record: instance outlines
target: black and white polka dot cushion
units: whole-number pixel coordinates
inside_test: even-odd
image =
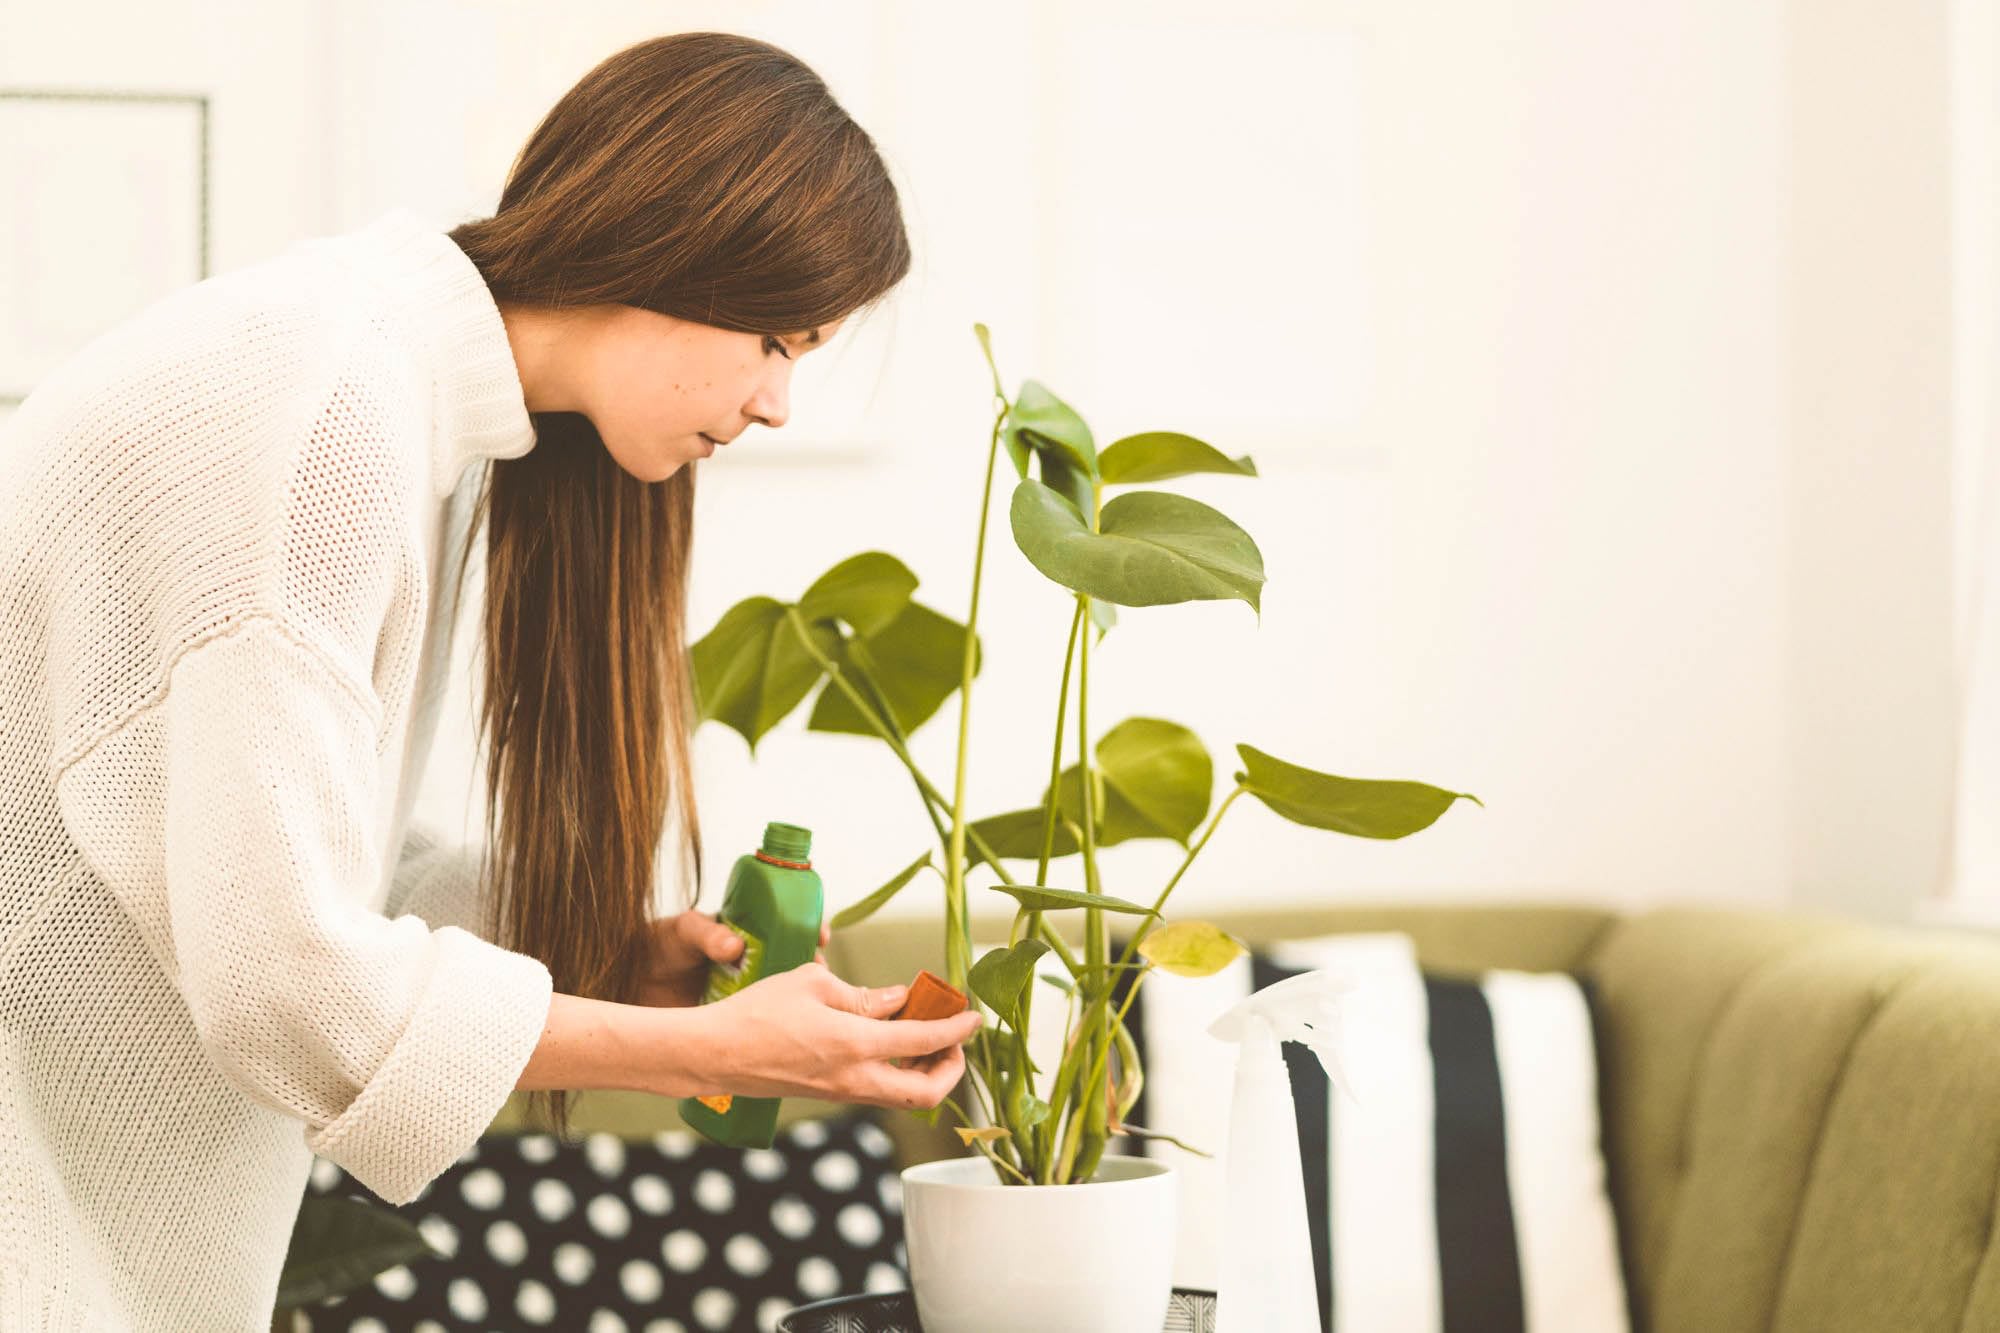
[[[899,1175],[890,1138],[868,1114],[858,1110],[782,1129],[769,1150],[724,1148],[683,1129],[636,1141],[597,1132],[570,1146],[548,1134],[488,1135],[414,1201],[395,1210],[414,1221],[435,1247],[450,1256],[386,1270],[370,1286],[305,1311],[313,1333],[441,1333],[445,1330],[555,1329],[594,1333],[768,1333],[785,1310],[838,1294],[908,1288]],[[385,1205],[328,1160],[316,1159],[310,1189]]]

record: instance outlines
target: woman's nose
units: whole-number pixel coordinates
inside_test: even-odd
[[[781,379],[778,383],[762,388],[746,407],[746,415],[769,428],[776,429],[786,424],[789,414],[788,391]]]

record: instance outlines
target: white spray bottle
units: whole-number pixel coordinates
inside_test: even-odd
[[[1291,1081],[1279,1044],[1288,1039],[1312,1048],[1336,1089],[1352,1098],[1338,1059],[1338,999],[1353,983],[1323,968],[1288,977],[1246,997],[1219,1016],[1208,1029],[1211,1036],[1239,1046],[1225,1161],[1226,1195],[1218,1285],[1216,1333],[1316,1333],[1321,1328]]]

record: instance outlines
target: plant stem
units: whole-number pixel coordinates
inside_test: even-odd
[[[1096,862],[1096,780],[1091,760],[1088,706],[1090,635],[1082,634],[1078,665],[1078,731],[1077,735],[1082,844],[1086,891],[1095,894],[1101,891]],[[1082,1102],[1066,1119],[1056,1171],[1064,1180],[1084,1139],[1089,1137],[1102,1110],[1087,1078],[1074,1090]],[[1093,994],[1106,985],[1107,949],[1101,908],[1086,908],[1086,969]],[[1093,1008],[1090,1030],[1080,1035],[1084,1043],[1084,1064],[1093,1066],[1100,1042],[1109,1041],[1103,1012]],[[1087,594],[1078,594],[1078,610],[1087,610]]]
[[[973,1144],[1000,1168],[1010,1173],[1023,1184],[1030,1185],[1036,1183],[1014,1166],[995,1155],[984,1141],[975,1139]],[[954,1099],[947,1095],[944,1101],[958,1112],[961,1120],[968,1128],[972,1128],[971,1120]]]
[[[1087,892],[1102,893],[1097,860],[1096,836],[1098,775],[1092,761],[1088,712],[1090,634],[1080,636],[1077,736],[1083,812],[1083,852]],[[1086,1078],[1079,1092],[1086,1100],[1082,1110],[1082,1135],[1076,1142],[1092,1159],[1101,1148],[1107,1113],[1102,1089],[1094,1080],[1102,1074]],[[1114,978],[1106,968],[1108,952],[1103,910],[1086,908],[1086,955],[1094,986],[1108,993]],[[1111,1040],[1108,1004],[1100,1010],[1096,1025],[1087,1035],[1087,1055],[1101,1071]],[[1091,531],[1100,530],[1103,485],[1093,477],[1091,489]],[[1067,1180],[1072,1162],[1067,1144],[1062,1172]],[[1079,597],[1079,611],[1088,612],[1089,598],[1087,593]]]
[[[1058,706],[1045,807],[1041,850],[1034,883],[1045,884],[1053,845],[1053,838],[1059,801],[1057,788],[1071,672],[1079,629],[1084,613],[1084,602],[1079,600],[1068,634],[1058,699]],[[1032,1011],[1032,986],[1029,995],[1024,997],[1022,1010],[1024,1027],[1029,1023]],[[1043,1139],[1047,1136],[1040,1125],[1031,1131],[1037,1154],[1043,1151]],[[1041,911],[1034,910],[1030,919],[1030,933],[1039,935],[1042,920]]]
[[[873,705],[859,694],[842,669],[811,640],[795,608],[788,608],[789,619],[803,647],[855,707],[864,719],[904,765],[926,800],[939,807],[949,803],[918,767],[892,722],[885,722]],[[965,835],[1004,885],[1018,884],[1004,868],[999,857],[982,836],[968,825]],[[1041,935],[1064,962],[1073,977],[1080,975],[1082,969],[1057,931],[1044,919],[1041,923]],[[941,823],[934,817],[941,841],[947,840]]]
[[[973,1144],[999,1168],[1011,1174],[1024,1185],[1032,1185],[1036,1183],[1015,1167],[1003,1160],[994,1153],[989,1144],[982,1140],[974,1139]]]
[[[925,797],[925,807],[942,839],[944,831],[931,805],[935,789],[917,766],[907,747],[900,728],[884,708],[880,712],[870,700],[864,699],[842,670],[812,639],[796,606],[787,606],[786,616],[800,643],[905,766]],[[989,1030],[983,1027],[975,1036],[977,1053],[985,1066],[980,1073],[988,1075],[992,1061]],[[970,1080],[991,1121],[997,1125],[1002,1121],[985,1092],[990,1076]],[[955,921],[952,899],[947,896],[947,927]],[[952,981],[961,990],[967,989],[965,978],[962,974]]]
[[[947,937],[947,959],[953,984],[963,989],[970,964],[971,942],[965,902],[965,850],[967,829],[964,810],[967,770],[972,689],[977,646],[976,631],[983,574],[983,559],[990,509],[990,497],[1002,426],[1009,408],[1003,394],[992,427],[982,489],[960,685],[960,710],[952,804],[951,836],[947,852],[947,932],[956,924],[957,934]]]
[[[1052,752],[1041,850],[1035,883],[1046,883],[1047,868],[1051,858],[1058,800],[1057,784],[1060,774],[1060,760],[1067,709],[1070,677],[1079,628],[1085,613],[1086,600],[1080,597],[1069,631],[1059,692],[1055,736]]]
[[[862,696],[841,666],[825,653],[811,637],[796,606],[786,608],[787,620],[804,649],[905,767],[925,800],[927,812],[942,841],[946,837],[933,805],[944,805],[944,797],[923,773],[909,751],[903,734],[885,708]],[[1006,1127],[994,1101],[987,1096],[988,1088],[998,1091],[1002,1082],[992,1073],[997,1061],[990,1029],[983,1027],[975,1036],[974,1064],[979,1077],[969,1079],[992,1124]],[[1055,927],[1038,911],[1031,917],[1038,934],[1060,958],[1074,981],[1082,977],[1084,971]],[[960,819],[955,819],[955,830],[970,841],[1003,884],[1016,884],[988,843]],[[947,927],[950,932],[955,924],[969,942],[969,918],[954,912],[948,886]],[[959,989],[967,989],[963,975],[953,979]],[[1010,1137],[1009,1151],[1018,1150],[1018,1144]]]
[[[1109,1043],[1105,1047],[1096,1051],[1094,1064],[1089,1074],[1083,1081],[1084,1095],[1091,1095],[1089,1091],[1107,1076],[1107,1060]],[[1133,980],[1115,1018],[1115,1030],[1122,1031],[1124,1018],[1146,976],[1142,973]],[[1094,1103],[1102,1103],[1105,1097],[1101,1093],[1094,1098]],[[1095,1161],[1088,1163],[1089,1168],[1095,1170]],[[1068,1170],[1068,1163],[1064,1162],[1064,1169]]]
[[[1153,906],[1154,915],[1142,918],[1142,922],[1122,952],[1118,961],[1121,966],[1129,961],[1139,944],[1158,920],[1168,896],[1212,835],[1231,804],[1249,788],[1238,784],[1216,810],[1201,836],[1191,847],[1183,861],[1160,892]]]

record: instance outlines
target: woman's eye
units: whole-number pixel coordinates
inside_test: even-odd
[[[781,342],[775,337],[767,336],[765,340],[765,348],[767,352],[774,351],[778,352],[789,360],[791,355],[784,348]]]

